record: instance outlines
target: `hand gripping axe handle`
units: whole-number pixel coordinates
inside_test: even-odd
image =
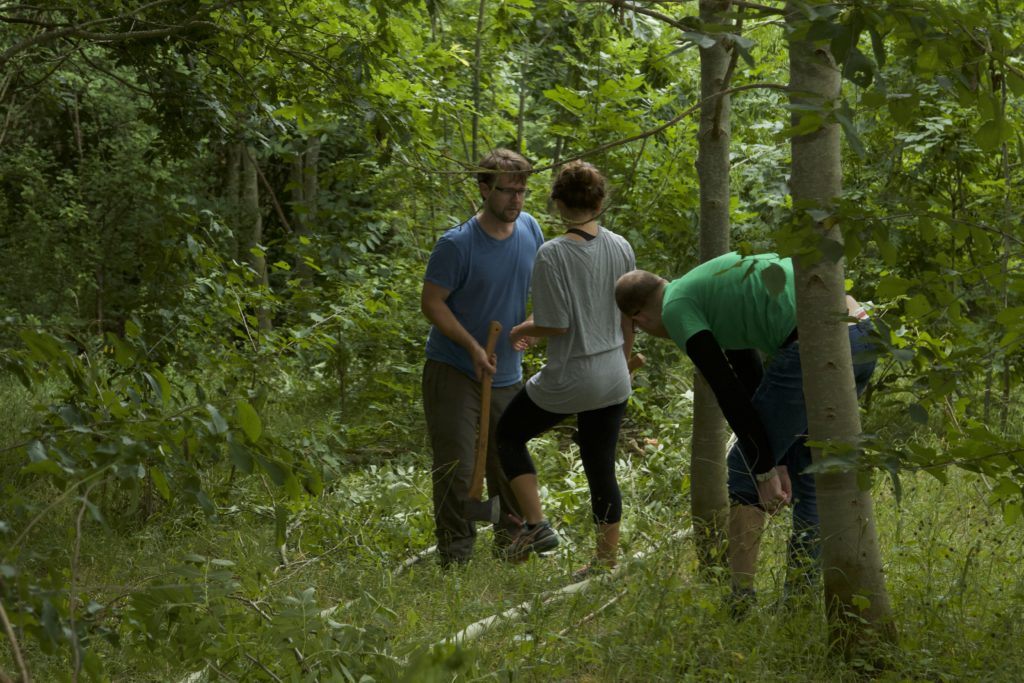
[[[473,472],[468,498],[464,505],[464,517],[472,521],[488,521],[496,524],[500,519],[500,499],[496,496],[486,501],[481,501],[488,448],[492,375],[485,372],[481,380],[481,397],[480,416]],[[486,347],[487,359],[492,357],[502,326],[499,321],[491,321]]]

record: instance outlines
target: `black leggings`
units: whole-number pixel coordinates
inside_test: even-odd
[[[595,523],[612,524],[619,522],[622,514],[622,499],[615,473],[615,452],[620,425],[625,412],[627,401],[595,410],[577,413],[578,443],[583,466],[590,490],[592,512]],[[536,469],[527,448],[527,442],[564,420],[569,415],[549,412],[537,406],[523,389],[513,398],[500,418],[496,432],[497,448],[502,467],[509,481],[524,474],[536,474]]]

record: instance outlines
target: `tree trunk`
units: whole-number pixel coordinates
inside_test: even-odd
[[[482,65],[482,53],[483,33],[485,18],[486,0],[480,0],[479,5],[476,38],[474,54],[474,68],[472,85],[473,107],[471,122],[471,136],[472,162],[479,160],[478,143],[479,113],[481,104],[480,100]]]
[[[292,163],[291,181],[293,218],[292,225],[296,242],[295,247],[294,272],[306,288],[313,286],[313,271],[304,257],[309,252],[308,241],[312,233],[311,227],[316,221],[318,187],[318,162],[321,145],[319,136],[310,139],[304,151],[297,153]]]
[[[848,660],[862,657],[871,662],[878,660],[879,644],[896,642],[896,630],[886,589],[870,492],[859,487],[857,472],[836,472],[816,475],[818,506],[821,523],[823,578],[829,630],[829,645]],[[861,428],[847,332],[843,260],[804,255],[794,258],[800,351],[810,441],[851,445],[857,441]],[[826,122],[818,130],[792,139],[791,190],[799,224],[808,226],[807,242],[826,247],[843,239],[834,219],[814,220],[810,210],[830,212],[841,191],[840,130],[836,124]],[[840,93],[840,74],[827,48],[796,38],[789,45],[791,82],[794,123],[809,109],[831,106]],[[799,37],[800,12],[797,3],[788,3],[786,19]],[[813,455],[816,463],[829,456],[814,448]]]
[[[262,215],[259,204],[259,182],[254,148],[246,147],[241,153],[242,163],[241,186],[242,197],[241,210],[243,220],[239,228],[244,233],[245,255],[255,275],[255,285],[264,290],[269,286],[268,274],[265,257],[259,249],[263,240],[262,229]],[[258,311],[258,331],[265,331],[271,328],[267,307],[261,306]],[[254,330],[248,330],[255,347],[257,341]]]
[[[238,238],[241,224],[241,187],[242,157],[244,153],[244,143],[237,142],[228,144],[225,150],[225,175],[224,180],[225,218],[231,229],[232,242],[228,249],[227,258],[240,258],[239,249],[240,240]]]
[[[730,62],[730,53],[721,37],[712,48],[701,48],[701,112],[696,166],[700,190],[700,258],[703,262],[727,252],[729,248],[730,216],[729,148],[731,133],[729,95],[714,97],[725,88]],[[710,385],[695,371],[693,420],[691,450],[691,513],[699,562],[703,570],[725,565],[724,547],[728,516],[725,457],[726,425]],[[724,23],[720,14],[728,8],[728,0],[700,0],[700,16],[705,23]]]

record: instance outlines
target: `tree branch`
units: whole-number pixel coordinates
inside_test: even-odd
[[[719,98],[736,93],[750,90],[765,89],[789,92],[789,86],[784,84],[770,83],[755,83],[724,89],[712,96],[693,105],[666,122],[652,129],[619,140],[604,144],[571,157],[566,158],[560,161],[560,165],[589,156],[601,153],[620,146],[656,135],[671,127],[686,117],[699,111],[704,101]],[[534,168],[533,172],[536,173],[554,168],[555,164]]]
[[[30,675],[22,655],[17,639],[16,635],[4,609],[2,601],[0,601],[0,622],[10,643],[14,660],[21,674],[21,681],[24,683],[31,683]]]
[[[121,42],[165,37],[203,27],[217,28],[216,24],[198,18],[194,18],[182,24],[162,28],[139,31],[115,32],[103,32],[91,31],[91,27],[132,19],[138,21],[141,13],[163,5],[173,4],[176,0],[156,0],[140,7],[133,12],[111,17],[100,18],[75,25],[70,25],[24,20],[17,20],[8,16],[0,17],[4,23],[28,23],[51,28],[42,32],[19,41],[0,54],[0,71],[17,54],[36,46],[50,43],[63,38],[79,38],[99,42]],[[206,11],[209,13],[218,7],[211,7]]]
[[[607,4],[637,12],[658,19],[683,30],[691,30],[687,27],[677,25],[678,20],[642,7],[619,0],[576,0],[578,4]],[[764,14],[781,16],[785,13],[782,9],[757,3],[740,0],[732,0],[731,5],[743,9],[750,9]],[[699,0],[657,0],[648,4],[690,4],[695,3]]]

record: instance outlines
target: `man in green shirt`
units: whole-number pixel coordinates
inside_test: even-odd
[[[752,604],[759,542],[767,514],[793,503],[793,529],[789,544],[789,566],[794,569],[817,566],[819,528],[814,477],[804,471],[812,462],[806,443],[807,415],[803,395],[792,261],[773,254],[742,256],[733,252],[705,262],[672,283],[648,271],[635,270],[620,277],[616,285],[616,300],[621,311],[632,318],[637,327],[655,336],[671,338],[690,358],[707,381],[737,438],[727,457],[730,502],[729,557],[733,588],[738,605]],[[868,335],[871,328],[861,307],[847,296],[850,341],[854,356],[869,347]],[[858,394],[864,390],[875,366],[874,360],[852,363]]]

